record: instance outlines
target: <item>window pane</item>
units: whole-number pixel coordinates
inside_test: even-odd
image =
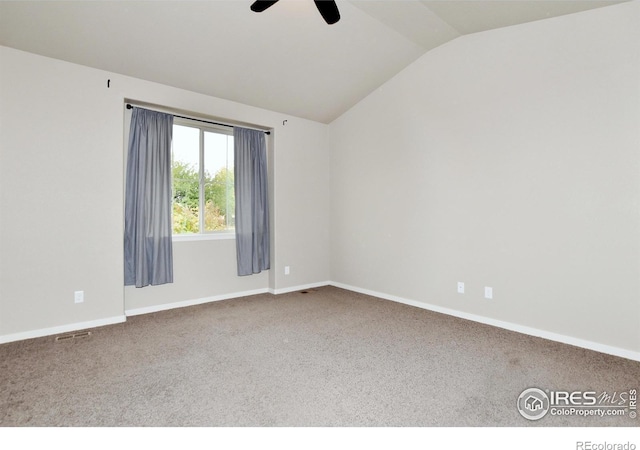
[[[204,135],[205,209],[204,223],[205,231],[218,231],[233,228],[235,211],[233,167],[233,136],[205,131]]]
[[[199,129],[185,126],[174,125],[173,130],[172,155],[173,199],[173,233],[178,234],[199,232]]]

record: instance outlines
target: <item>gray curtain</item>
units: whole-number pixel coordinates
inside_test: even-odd
[[[172,241],[171,235],[172,230],[171,207],[172,203],[171,182],[171,147],[173,119],[172,115],[134,107],[132,113],[129,142],[126,179],[124,255],[125,275],[125,285],[134,285],[140,287],[169,283],[173,282]]]
[[[250,275],[270,268],[269,216],[266,146],[265,133],[260,131],[234,127],[234,163],[236,244],[237,250],[237,270],[239,276]]]

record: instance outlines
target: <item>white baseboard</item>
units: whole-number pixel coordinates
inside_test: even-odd
[[[573,337],[499,320],[426,303],[407,299],[393,295],[360,288],[336,282],[330,282],[330,285],[340,288],[416,307],[440,313],[497,327],[527,335],[538,337],[566,344],[591,350],[636,361],[640,361],[640,352],[633,351]]]
[[[281,294],[330,285],[343,289],[432,311],[525,334],[624,358],[640,362],[640,352],[633,351],[530,327],[430,304],[332,281],[327,281],[278,289],[265,288],[177,302],[147,307],[130,309],[125,311],[125,315],[35,330],[6,335],[0,335],[0,344],[53,335],[125,322],[127,316],[131,316],[196,305],[212,302],[266,293]]]
[[[280,289],[263,288],[254,290],[237,292],[215,296],[169,303],[165,304],[146,307],[129,309],[125,310],[126,317],[156,312],[178,308],[192,306],[212,302],[226,300],[267,293],[275,294],[275,295],[330,285],[329,281],[302,285]]]
[[[309,289],[331,285],[331,281],[326,281],[324,282],[320,282],[290,287],[279,289],[269,289],[269,292],[276,295],[281,294]]]
[[[92,321],[73,323],[65,325],[28,331],[5,335],[0,335],[0,344],[65,333],[119,323],[125,322],[127,317],[202,304],[212,302],[226,300],[267,293],[278,294],[317,287],[329,285],[329,281],[275,290],[266,288],[237,292],[202,298],[175,302],[147,307],[129,309],[125,310],[124,315]]]
[[[125,322],[127,318],[123,315],[113,317],[84,322],[80,322],[59,326],[35,330],[0,336],[0,344],[17,341],[71,332],[81,330],[93,328]]]
[[[125,316],[132,316],[162,311],[177,308],[192,306],[207,303],[237,298],[266,293],[271,292],[266,288],[253,290],[238,292],[190,300],[176,302],[146,307],[130,309],[125,310]]]

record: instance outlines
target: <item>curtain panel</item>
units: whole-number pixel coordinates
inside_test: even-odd
[[[130,130],[126,176],[124,249],[125,285],[134,285],[138,287],[173,283],[172,231],[171,212],[172,199],[171,184],[171,147],[173,123],[173,115],[133,107]]]
[[[235,226],[236,230],[237,270],[239,276],[251,275],[270,268],[270,243],[268,191],[266,143],[265,134],[261,131],[234,127],[234,176],[236,207]]]

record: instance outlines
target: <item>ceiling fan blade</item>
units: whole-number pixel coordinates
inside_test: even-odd
[[[333,24],[339,21],[340,17],[340,13],[334,0],[314,0],[315,3],[320,13],[324,19],[328,24]]]
[[[256,0],[250,7],[251,10],[255,12],[262,12],[276,3],[277,3],[278,0]]]

